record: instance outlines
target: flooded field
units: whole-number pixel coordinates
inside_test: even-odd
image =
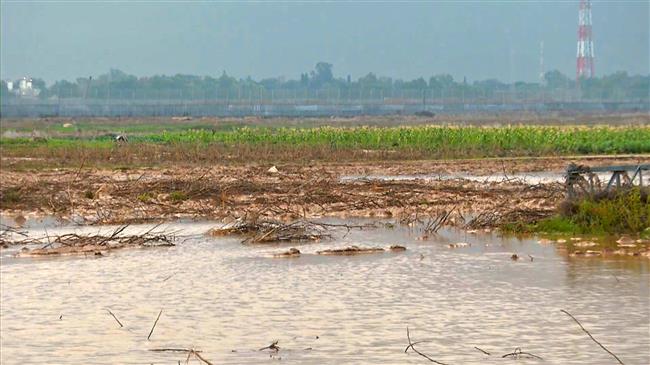
[[[508,173],[485,175],[473,175],[464,173],[454,174],[429,174],[397,175],[349,175],[340,177],[341,182],[368,181],[412,181],[416,180],[429,181],[464,180],[475,182],[492,183],[507,182],[514,181],[530,185],[558,183],[563,183],[566,178],[566,174],[559,172],[553,172],[540,171],[534,172],[507,174]],[[607,174],[599,174],[598,176],[601,181],[608,178]]]
[[[294,364],[418,364],[429,362],[411,351],[405,354],[407,325],[413,341],[429,341],[417,345],[418,350],[445,364],[512,363],[512,358],[501,358],[518,347],[544,359],[519,359],[520,363],[573,364],[612,364],[616,360],[596,345],[561,309],[571,312],[593,336],[628,364],[650,364],[650,260],[624,257],[598,258],[568,256],[562,249],[530,239],[502,238],[492,233],[473,234],[447,229],[422,241],[419,228],[388,227],[360,230],[333,229],[334,239],[302,244],[242,245],[238,237],[208,237],[205,232],[220,224],[206,221],[165,224],[157,229],[177,233],[176,247],[116,250],[101,256],[45,258],[14,258],[21,246],[1,250],[1,364],[47,363],[52,364],[175,364],[188,358],[186,353],[149,351],[164,348],[193,348],[213,364],[256,364],[279,361]],[[406,246],[406,251],[347,256],[317,256],[316,251],[353,245],[384,248],[396,244]],[[115,227],[56,227],[49,222],[48,235],[70,232],[111,232]],[[292,258],[273,258],[292,246],[303,254]],[[26,229],[33,236],[46,234],[43,226]],[[259,350],[278,340],[279,351]],[[149,230],[151,225],[129,226],[129,230]],[[162,313],[150,339],[146,340],[161,309]],[[122,328],[108,310],[123,324]]]

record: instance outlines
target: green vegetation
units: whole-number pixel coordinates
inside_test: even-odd
[[[169,196],[170,200],[175,203],[181,202],[188,199],[188,197],[186,193],[181,191],[173,191],[175,192],[171,192]]]
[[[5,190],[4,190],[0,196],[0,202],[1,202],[3,206],[10,205],[17,203],[19,203],[21,199],[21,194],[18,188],[9,188]]]
[[[490,127],[417,126],[384,128],[376,127],[343,128],[323,127],[307,129],[287,128],[242,128],[230,131],[196,130],[183,130],[141,135],[130,137],[130,143],[144,143],[170,145],[190,145],[194,148],[212,144],[231,146],[246,145],[252,146],[313,147],[326,147],[334,149],[401,150],[416,150],[425,151],[433,157],[476,157],[531,156],[566,154],[590,154],[645,153],[650,152],[650,127],[644,126],[614,127],[548,127],[526,126]],[[0,138],[0,147],[9,148],[44,146],[51,149],[64,148],[115,148],[115,143],[109,135],[87,139],[72,137],[63,137],[35,140],[27,138]]]
[[[243,127],[230,130],[217,129],[213,130],[200,129],[163,131],[129,135],[129,143],[116,143],[113,136],[106,134],[96,136],[66,135],[47,138],[0,137],[0,154],[9,162],[12,169],[91,166],[126,166],[130,168],[180,163],[193,164],[240,162],[276,163],[282,161],[346,161],[442,159],[502,157],[527,157],[594,154],[650,153],[650,126],[639,125],[615,127],[593,126],[508,126],[504,127],[458,126],[426,126],[381,127],[350,127],[346,128],[326,127],[304,128]]]
[[[624,233],[646,235],[650,234],[650,202],[648,189],[633,188],[626,190],[592,198],[586,198],[576,201],[565,202],[561,208],[562,212],[557,216],[545,219],[534,224],[515,227],[509,227],[511,231],[516,228],[520,231],[536,232],[554,234],[592,234],[601,235],[620,234]]]
[[[153,198],[153,194],[149,192],[146,192],[139,195],[138,195],[137,199],[142,202],[145,203],[146,203],[152,200]]]

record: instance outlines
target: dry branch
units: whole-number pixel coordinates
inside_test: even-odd
[[[274,340],[270,345],[259,349],[258,351],[262,351],[268,349],[277,352],[281,349],[279,348],[281,347],[277,346],[279,340]]]
[[[521,348],[517,347],[512,353],[505,354],[500,357],[504,358],[508,358],[510,357],[515,359],[524,358],[532,358],[536,359],[543,360],[540,356],[535,355],[531,353],[522,351]]]
[[[27,237],[27,234],[25,232],[13,227],[2,224],[0,224],[0,247],[6,247],[10,245],[16,244],[20,244],[21,240],[12,240],[11,237],[16,235],[24,237]]]
[[[474,346],[475,349],[485,354],[486,355],[490,356],[491,354],[488,352],[476,346]]]
[[[134,235],[121,235],[128,226],[121,226],[116,229],[109,235],[82,235],[73,233],[56,236],[52,236],[46,235],[47,244],[38,249],[25,249],[19,256],[40,256],[53,255],[76,254],[90,254],[108,250],[132,247],[149,247],[174,246],[173,241],[175,238],[171,235],[163,233],[153,234],[152,231],[155,227],[145,233]],[[43,239],[29,238],[12,242],[12,244],[43,244]]]
[[[242,235],[247,236],[241,243],[261,243],[307,241],[315,241],[326,238],[332,238],[326,229],[326,225],[303,220],[297,220],[287,224],[273,220],[255,219],[248,220],[243,217],[224,227],[211,230],[210,234],[215,236],[230,235]]]
[[[364,254],[384,252],[385,250],[379,247],[357,247],[359,246],[351,246],[339,249],[329,249],[318,251],[317,250],[317,254],[322,255],[351,255]]]
[[[618,362],[619,364],[624,365],[624,363],[613,353],[609,350],[592,336],[589,331],[587,331],[577,319],[571,314],[567,311],[563,309],[560,311],[566,314],[574,320],[579,326],[582,330],[584,332],[597,344],[605,351],[615,358]]]
[[[452,209],[448,211],[444,210],[435,217],[431,217],[425,226],[424,231],[426,233],[435,233],[443,226],[448,222],[449,218],[456,208],[457,207],[453,207]]]
[[[161,309],[153,325],[147,338],[148,341],[152,335],[155,328],[162,313],[162,309]]]
[[[407,352],[409,348],[410,348],[419,355],[425,358],[431,362],[441,365],[448,365],[448,364],[438,361],[432,358],[416,349],[414,345],[420,343],[424,342],[423,341],[415,342],[411,341],[410,334],[408,326],[407,327],[407,333],[408,345],[405,350],[405,352]]]
[[[112,312],[110,309],[107,309],[107,311],[115,320],[120,326],[121,328],[124,327],[122,323],[119,320]]]
[[[206,359],[200,354],[203,351],[193,349],[177,348],[162,348],[160,349],[151,349],[148,351],[157,352],[179,352],[186,353],[188,354],[187,361],[189,362],[190,357],[193,356],[197,358],[200,361],[208,365],[213,365],[210,361]]]

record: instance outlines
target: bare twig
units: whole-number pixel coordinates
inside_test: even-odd
[[[434,218],[432,217],[428,222],[424,230],[427,233],[436,233],[442,226],[446,224],[449,218],[456,208],[455,205],[451,210],[447,211],[443,211]]]
[[[119,320],[112,312],[110,309],[107,309],[107,311],[115,320],[120,326],[121,328],[124,327],[122,323]]]
[[[189,352],[193,350],[194,349],[178,348],[161,348],[157,349],[151,349],[148,351],[157,352]],[[194,352],[201,352],[203,351],[198,350],[194,350]]]
[[[277,347],[277,345],[279,341],[277,340],[276,339],[273,343],[268,346],[261,348],[257,351],[260,351],[268,349],[273,350],[273,351],[278,352],[280,348],[278,345]]]
[[[425,354],[417,350],[414,346],[416,344],[420,342],[415,342],[415,343],[411,341],[410,334],[408,326],[407,327],[407,337],[409,344],[406,349],[405,352],[410,348],[419,355],[425,358],[431,362],[441,365],[447,365],[447,364],[436,360],[431,358]]]
[[[511,357],[517,359],[523,357],[533,358],[541,360],[543,360],[544,359],[539,356],[535,355],[531,353],[522,351],[521,348],[517,347],[512,353],[505,354],[501,356],[502,358]]]
[[[491,354],[488,352],[478,347],[474,346],[475,349],[485,354],[490,356]]]
[[[404,351],[406,354],[411,347],[414,347],[412,346],[417,344],[430,342],[432,341],[425,340],[421,340],[423,341],[418,341],[411,343],[408,344]]]
[[[161,309],[155,321],[147,338],[148,341],[152,335],[155,328],[162,313],[162,309]]]
[[[208,365],[213,365],[210,361],[206,359],[200,354],[203,351],[193,349],[177,348],[163,348],[159,349],[151,349],[148,351],[157,352],[181,352],[186,353],[188,354],[187,361],[188,363],[191,356],[195,357],[200,361]]]
[[[162,282],[165,282],[175,275],[177,273],[173,273],[169,275],[162,280]]]
[[[208,365],[214,365],[209,361],[207,360],[203,357],[197,352],[193,350],[192,353],[194,356]]]
[[[612,356],[617,360],[619,364],[624,365],[624,363],[613,353],[609,350],[592,336],[589,331],[587,331],[577,319],[571,314],[567,311],[563,309],[561,309],[561,311],[573,319],[586,334],[597,344],[604,350]]]

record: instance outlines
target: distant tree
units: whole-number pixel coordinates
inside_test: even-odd
[[[16,97],[14,93],[9,91],[7,82],[3,80],[1,81],[0,92],[0,100],[3,100],[12,98]]]
[[[441,75],[432,76],[429,81],[429,87],[432,89],[442,90],[445,89],[452,89],[455,84],[454,80],[452,76],[448,74],[439,74]]]
[[[225,70],[224,70],[221,75],[217,81],[220,88],[229,90],[235,88],[236,84],[237,84],[237,80],[233,77],[228,76]]]
[[[75,83],[72,83],[66,80],[61,80],[54,83],[49,89],[50,94],[63,98],[79,97],[81,96],[80,91],[79,85]]]
[[[40,89],[43,97],[58,96],[64,98],[76,97],[101,98],[124,98],[153,99],[160,98],[179,99],[239,98],[243,99],[267,97],[272,94],[271,90],[278,91],[275,95],[281,98],[303,97],[324,98],[340,97],[344,99],[392,97],[403,98],[421,98],[424,94],[428,98],[458,99],[501,100],[506,96],[511,100],[542,98],[546,100],[560,100],[576,92],[576,82],[557,70],[547,72],[544,76],[545,83],[516,82],[509,84],[493,79],[469,82],[464,78],[457,83],[449,73],[432,76],[427,80],[421,77],[410,80],[395,79],[379,76],[371,72],[354,81],[351,76],[335,78],[333,74],[333,64],[319,61],[311,72],[301,73],[299,79],[287,80],[281,77],[271,77],[257,81],[251,78],[237,79],[223,72],[219,77],[178,74],[174,75],[158,75],[140,78],[115,69],[93,78],[81,77],[73,82],[63,80],[56,82],[48,88],[42,80],[34,79],[33,86]],[[580,80],[580,90],[583,98],[603,100],[650,100],[650,75],[637,75],[631,76],[623,71],[597,78]],[[12,97],[12,93],[7,92],[5,82],[2,91],[3,97]],[[316,92],[304,93],[306,87]]]
[[[44,80],[39,78],[33,78],[32,81],[32,88],[37,92],[39,97],[44,98],[48,97],[48,90],[46,84]]]
[[[568,77],[557,70],[553,70],[545,73],[544,75],[544,79],[548,88],[553,89],[561,89],[566,88],[572,82]]]
[[[311,85],[316,87],[320,87],[328,83],[332,82],[334,78],[332,70],[333,69],[333,65],[329,63],[325,62],[318,62],[315,67],[315,70],[311,72]]]
[[[403,87],[406,89],[417,90],[423,90],[427,88],[427,82],[421,77],[417,79],[415,79],[405,83]]]

